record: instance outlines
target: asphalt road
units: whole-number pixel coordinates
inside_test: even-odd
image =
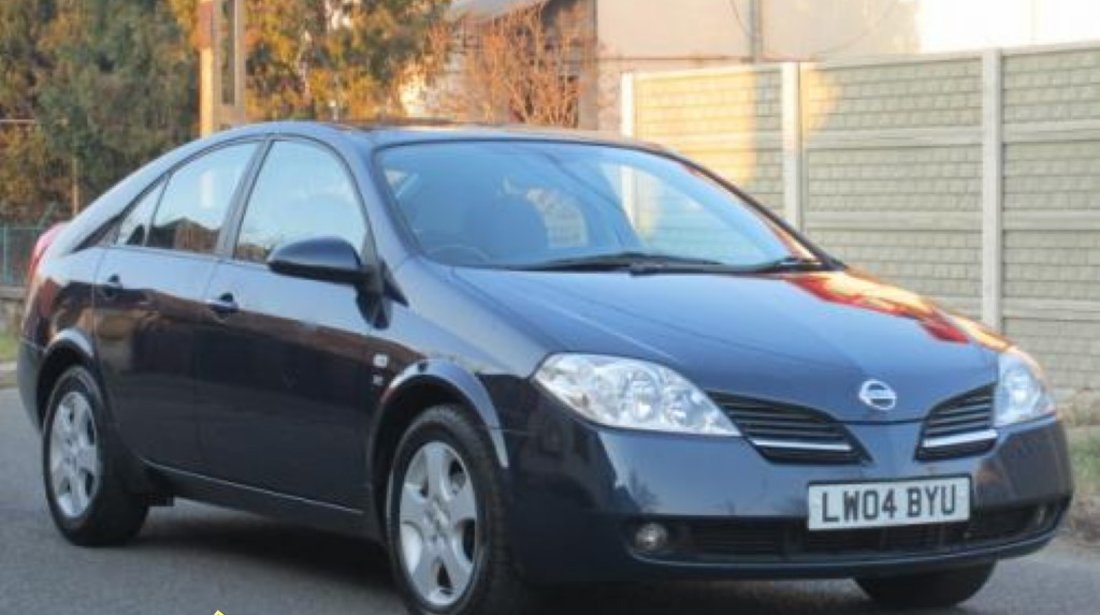
[[[66,614],[93,615],[210,615],[220,609],[225,615],[326,614],[384,614],[404,612],[392,588],[385,556],[369,543],[191,503],[153,511],[139,539],[124,548],[82,549],[65,544],[51,525],[41,491],[37,439],[13,390],[0,391],[0,615]],[[875,612],[850,581],[821,582],[680,584],[656,587],[627,587],[568,592],[554,598],[547,612],[610,615],[770,613],[785,615]],[[1097,613],[1100,609],[1100,552],[1058,543],[1040,554],[1002,564],[986,589],[956,613]]]

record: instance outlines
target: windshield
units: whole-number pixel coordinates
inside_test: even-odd
[[[551,269],[558,263],[594,262],[600,258],[662,260],[672,263],[752,269],[793,262],[816,262],[814,254],[798,240],[715,181],[672,159],[638,150],[599,145],[523,141],[476,141],[414,144],[389,148],[380,153],[379,161],[403,219],[429,257],[450,265]]]

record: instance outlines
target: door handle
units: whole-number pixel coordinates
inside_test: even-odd
[[[110,299],[114,298],[124,290],[124,287],[118,274],[114,274],[110,276],[101,284],[100,289],[101,294],[106,298]]]
[[[234,297],[231,293],[225,293],[215,298],[206,300],[206,306],[217,315],[221,317],[225,317],[237,312],[239,307]]]

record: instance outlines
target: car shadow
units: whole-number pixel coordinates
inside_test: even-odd
[[[392,589],[388,556],[382,548],[368,540],[270,520],[245,514],[217,511],[203,516],[176,514],[153,519],[128,548],[177,554],[182,558],[191,555],[214,556],[218,559],[239,561],[244,565],[252,563],[267,569],[290,569],[297,574],[314,575],[331,584],[345,585],[356,590],[379,588]]]
[[[874,613],[879,612],[857,592],[835,583],[800,584],[781,582],[724,582],[682,582],[640,586],[630,585],[561,589],[545,598],[545,613],[559,613],[603,615],[666,615],[688,613],[695,615],[727,615],[731,613],[768,613],[788,615],[806,615],[828,613]]]
[[[202,560],[213,557],[221,561],[227,560],[310,576],[352,592],[375,591],[395,595],[388,556],[384,550],[369,541],[245,515],[217,512],[200,515],[172,513],[152,520],[130,549],[170,553],[182,559],[195,554]],[[693,615],[727,615],[732,612],[801,615],[843,612],[857,614],[882,612],[867,601],[851,582],[677,582],[652,585],[621,584],[597,586],[573,586],[545,589],[540,593],[545,614],[596,615],[659,615],[689,613]],[[941,613],[966,613],[961,609],[951,609]]]

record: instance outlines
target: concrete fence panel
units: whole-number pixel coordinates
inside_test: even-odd
[[[781,70],[777,65],[756,70],[737,70],[695,71],[642,74],[625,90],[632,90],[634,105],[632,120],[638,138],[664,144],[708,166],[735,182],[777,211],[783,208],[783,194]]]
[[[978,317],[981,311],[982,103],[981,58],[952,58],[939,61],[902,60],[871,64],[806,65],[801,68],[805,198],[803,229],[823,246],[846,259],[916,291],[935,296],[958,309]]]
[[[807,63],[625,75],[622,125],[626,134],[664,144],[709,166],[747,190],[841,258],[1001,329],[1041,357],[1061,394],[1100,390],[1100,44],[813,64]]]
[[[1003,69],[1004,95],[1004,328],[1009,335],[1040,355],[1059,386],[1069,390],[1100,389],[1100,47],[1078,47],[1061,50],[1021,50],[1005,53]]]

